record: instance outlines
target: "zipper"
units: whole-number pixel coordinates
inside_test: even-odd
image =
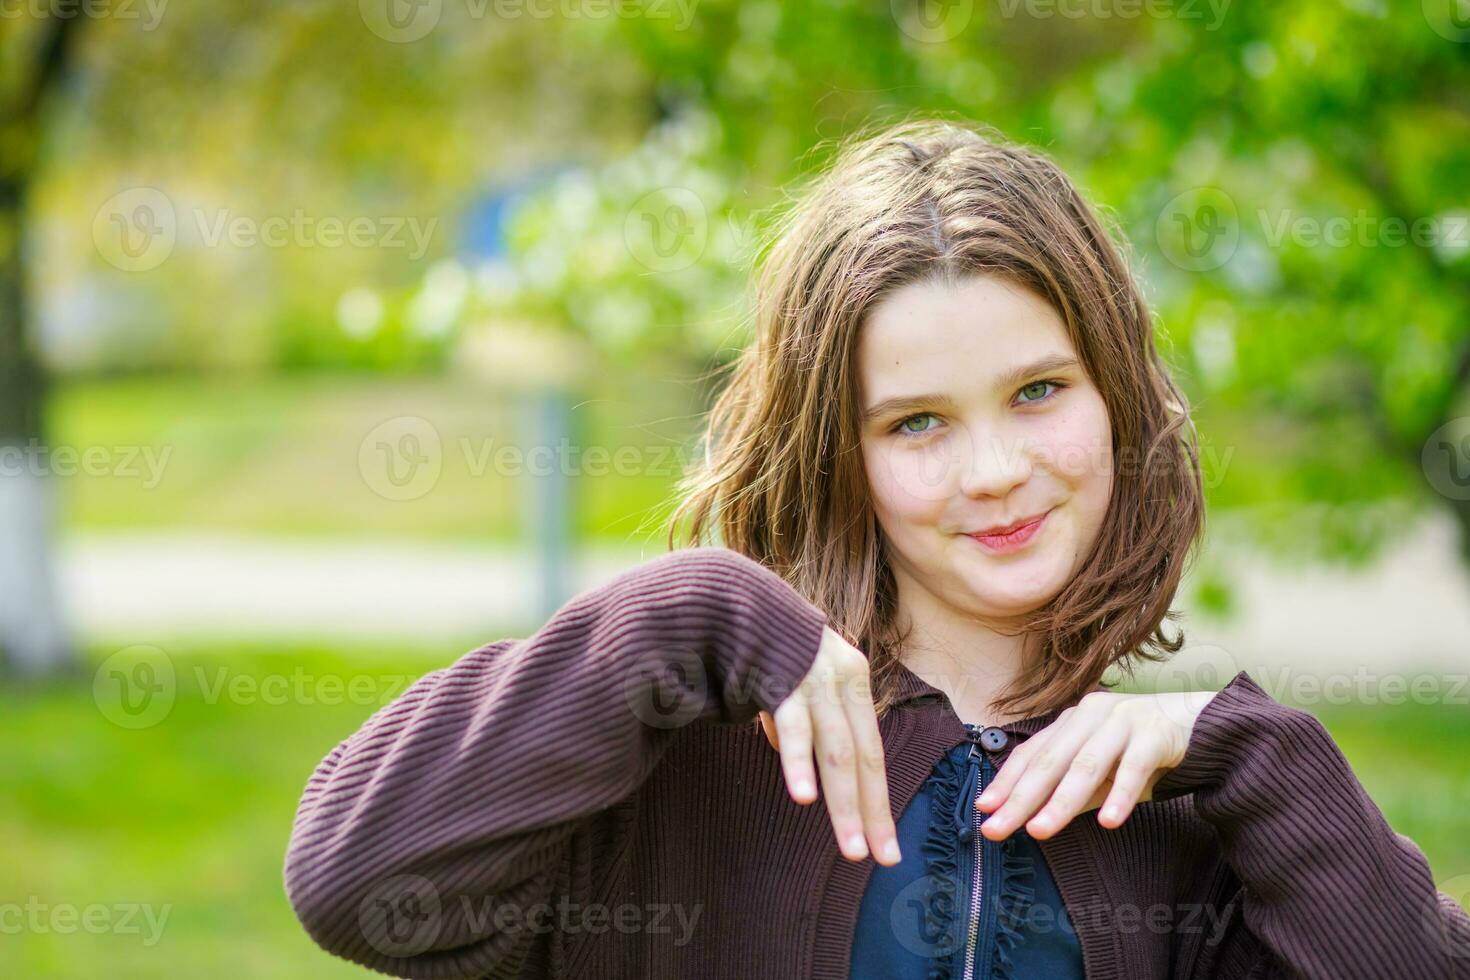
[[[990,945],[980,941],[992,933],[990,917],[983,901],[987,893],[984,887],[985,872],[994,862],[986,860],[986,840],[980,832],[983,816],[973,803],[988,784],[987,773],[989,765],[975,741],[979,736],[979,730],[966,725],[971,743],[968,759],[971,769],[965,782],[961,805],[969,809],[969,824],[961,838],[969,837],[971,846],[969,871],[973,875],[967,911],[967,933],[963,965],[963,980],[974,980],[977,970],[977,958],[981,949],[989,949]]]

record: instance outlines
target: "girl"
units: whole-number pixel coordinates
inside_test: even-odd
[[[747,978],[1470,977],[1470,917],[1436,886],[1422,853],[1388,826],[1317,719],[1273,700],[1242,671],[1222,691],[1124,696],[1101,684],[1110,665],[1165,658],[1183,645],[1161,629],[1202,521],[1201,479],[1186,404],[1154,349],[1149,311],[1105,228],[1062,173],[1043,156],[963,125],[913,121],[853,141],[783,222],[757,281],[756,334],[710,416],[706,468],[690,480],[668,536],[687,518],[691,543],[573,598],[530,638],[496,641],[425,677],[328,754],[306,785],[285,862],[286,892],[306,929],[327,951],[399,977]]]

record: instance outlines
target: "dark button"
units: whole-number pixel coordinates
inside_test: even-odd
[[[1005,748],[1009,740],[1008,734],[1000,727],[990,726],[983,729],[980,734],[980,743],[984,749],[990,752],[998,752]]]

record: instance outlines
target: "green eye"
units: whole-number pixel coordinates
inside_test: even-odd
[[[1038,381],[1021,388],[1019,393],[1023,395],[1029,391],[1040,389],[1043,393],[1035,398],[1022,398],[1022,401],[1029,402],[1036,402],[1044,400],[1050,395],[1044,391],[1049,386],[1060,389],[1061,385],[1056,382],[1050,381]]]
[[[919,434],[928,430],[929,426],[925,426],[918,428],[913,428],[910,424],[918,420],[923,420],[936,418],[932,415],[924,413],[920,413],[909,417],[901,421],[898,425],[897,429],[909,434]]]

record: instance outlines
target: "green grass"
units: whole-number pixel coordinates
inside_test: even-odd
[[[65,530],[194,530],[295,535],[375,536],[516,542],[525,527],[534,481],[495,464],[495,451],[509,445],[525,451],[536,442],[531,414],[522,401],[461,380],[348,375],[220,376],[181,375],[61,381],[49,403],[50,445],[78,455],[88,451],[113,463],[61,475],[58,481]],[[584,463],[572,480],[577,509],[575,532],[582,540],[645,541],[650,533],[637,534],[645,519],[655,527],[668,505],[686,448],[662,458],[662,451],[687,445],[697,425],[694,387],[676,380],[611,375],[577,397],[570,443],[582,450],[600,446],[609,460],[600,476]],[[429,420],[440,437],[442,470],[436,484],[414,499],[387,499],[376,492],[358,464],[363,443],[379,424],[405,415]],[[634,463],[612,470],[618,451],[637,451]],[[158,462],[151,471],[141,450]]]
[[[1360,781],[1396,831],[1410,837],[1426,855],[1437,882],[1470,874],[1470,709],[1462,704],[1409,704],[1366,706],[1334,705],[1310,709],[1326,724]],[[1470,910],[1470,893],[1457,895]]]
[[[282,893],[281,866],[298,795],[318,760],[421,673],[447,663],[464,651],[446,650],[429,658],[399,650],[362,650],[347,656],[321,649],[274,650],[237,645],[175,653],[170,662],[178,686],[165,715],[145,728],[117,725],[118,703],[105,675],[99,695],[92,686],[99,653],[81,681],[0,694],[0,839],[0,874],[6,901],[76,908],[97,905],[112,917],[121,906],[145,906],[166,917],[156,943],[140,917],[137,932],[27,929],[0,937],[6,976],[148,978],[163,976],[234,978],[312,976],[320,980],[366,974],[317,950],[298,925]],[[1391,824],[1421,845],[1439,881],[1470,870],[1470,718],[1464,708],[1411,706],[1332,708],[1321,715]]]
[[[4,937],[6,976],[153,978],[163,975],[197,977],[361,976],[364,972],[319,952],[298,925],[283,894],[281,868],[296,801],[314,765],[340,740],[356,729],[384,697],[389,699],[426,669],[425,661],[397,662],[389,654],[350,660],[324,652],[273,652],[240,649],[190,653],[172,658],[178,691],[166,716],[148,728],[130,729],[111,722],[93,695],[90,676],[79,684],[0,694],[0,737],[9,748],[0,767],[0,875],[9,901],[78,908],[143,906],[166,918],[156,938],[139,915],[139,932],[65,933],[48,925]],[[357,688],[332,689],[330,679],[356,680]],[[271,686],[270,677],[285,678],[284,692]]]

